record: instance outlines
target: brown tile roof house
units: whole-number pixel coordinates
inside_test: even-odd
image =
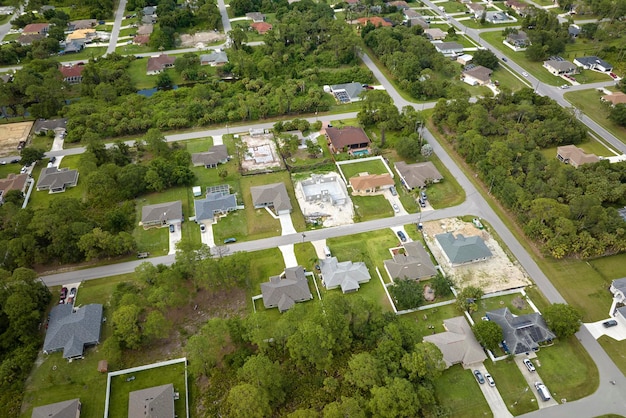
[[[522,17],[523,17],[527,10],[529,6],[529,5],[523,2],[517,1],[519,0],[508,0],[505,2],[505,6],[509,7],[512,9]]]
[[[260,186],[255,186],[250,188],[253,204],[255,208],[272,207],[274,208],[274,212],[279,215],[284,214],[291,213],[292,209],[292,206],[284,183],[276,183]]]
[[[150,39],[150,35],[138,35],[133,38],[133,44],[138,45],[146,45],[148,44]]]
[[[142,208],[142,212],[141,225],[145,228],[156,226],[159,227],[183,221],[182,201],[177,201],[151,205],[147,205]]]
[[[30,34],[47,34],[49,29],[50,25],[49,23],[32,23],[34,24],[29,24],[24,27],[21,33],[25,35]]]
[[[368,21],[369,22],[375,27],[392,27],[393,23],[390,21],[378,16],[374,16],[372,17],[365,17],[359,18],[358,17],[357,22],[363,26],[367,25]]]
[[[416,280],[425,279],[436,275],[436,270],[429,255],[419,241],[408,242],[403,245],[405,252],[404,254],[399,253],[394,255],[392,260],[384,260],[384,265],[389,275],[393,279],[407,279]]]
[[[71,170],[67,167],[59,170],[56,166],[43,168],[36,186],[37,191],[49,190],[49,193],[57,193],[64,192],[67,187],[72,187],[76,186],[78,180],[79,174],[77,170]]]
[[[359,149],[368,147],[371,142],[362,128],[358,127],[345,127],[341,129],[329,127],[326,130],[326,135],[332,152],[337,153],[343,152],[344,148],[353,149]]]
[[[574,145],[568,145],[566,146],[562,146],[557,148],[557,159],[576,168],[583,164],[600,162],[600,158],[593,154],[586,154],[583,150],[579,148]]]
[[[394,181],[388,173],[384,174],[370,174],[355,176],[349,179],[350,184],[353,190],[353,194],[358,195],[365,195],[377,192],[383,189],[387,189],[394,185]]]
[[[468,84],[475,86],[476,85],[483,85],[491,83],[490,75],[494,72],[490,69],[479,65],[477,65],[468,70],[463,71],[461,76],[463,81]]]
[[[406,162],[397,162],[394,166],[401,179],[402,182],[407,189],[410,190],[423,187],[430,183],[435,183],[440,181],[444,178],[442,176],[432,162],[428,161],[428,162],[409,164],[404,163]]]
[[[273,28],[273,25],[269,23],[265,22],[255,22],[250,25],[250,27],[257,31],[257,33],[262,35],[267,33],[267,32]]]
[[[174,389],[172,383],[135,391],[129,393],[128,418],[175,418],[174,395]]]
[[[601,98],[603,101],[610,102],[613,106],[619,104],[626,104],[626,93],[620,92],[615,92],[611,94],[603,96]]]
[[[272,276],[269,281],[261,284],[262,297],[264,305],[266,309],[277,307],[281,313],[286,311],[295,305],[295,303],[313,299],[304,270],[305,269],[301,266],[287,268],[280,276]]]
[[[37,34],[23,34],[18,37],[17,42],[21,45],[25,46],[27,45],[31,45],[33,42],[38,41],[47,37],[43,34],[39,34],[35,33]]]
[[[464,317],[460,316],[444,320],[443,324],[446,331],[442,333],[424,336],[423,340],[434,344],[439,348],[443,355],[443,359],[447,367],[460,363],[466,366],[483,361],[487,358],[485,354]]]
[[[210,148],[207,152],[201,153],[195,153],[191,155],[193,166],[203,166],[206,168],[216,168],[220,164],[224,164],[229,161],[229,156],[226,145],[216,145]]]
[[[61,66],[59,69],[63,77],[63,81],[67,82],[71,84],[77,84],[82,82],[82,73],[84,69],[84,65],[76,65],[72,66]]]
[[[147,75],[154,75],[160,73],[165,69],[170,68],[174,66],[175,58],[164,54],[162,54],[156,57],[149,57],[147,64]]]
[[[0,179],[0,204],[4,203],[4,197],[9,191],[14,190],[18,190],[24,192],[27,182],[29,175],[25,173],[23,174],[17,174],[11,173],[4,179]]]
[[[79,398],[33,408],[32,414],[32,418],[79,418],[81,413],[81,403]]]

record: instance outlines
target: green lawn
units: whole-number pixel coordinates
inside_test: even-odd
[[[341,164],[340,167],[346,179],[347,180],[362,173],[377,174],[384,174],[388,172],[385,166],[379,159],[375,160],[365,161],[360,161],[348,164]]]
[[[111,383],[109,407],[109,417],[119,417],[126,416],[128,412],[129,393],[135,391],[171,383],[174,387],[174,391],[180,393],[180,398],[174,402],[176,416],[187,416],[185,393],[186,388],[185,375],[185,363],[178,363],[170,365],[117,376],[111,378]],[[135,376],[134,380],[129,382],[125,380],[131,376]]]
[[[136,35],[137,29],[138,28],[134,28],[130,27],[132,28],[121,29],[119,33],[119,37],[128,36],[132,36]]]
[[[515,315],[520,315],[529,314],[534,312],[528,303],[525,304],[524,308],[520,309],[516,308],[512,303],[514,299],[520,298],[525,299],[521,294],[511,294],[502,296],[482,299],[478,302],[478,310],[472,313],[472,319],[476,322],[480,321],[482,317],[484,317],[488,311],[499,309],[506,307]]]
[[[51,137],[46,135],[40,136],[42,135],[33,135],[32,138],[31,142],[31,146],[37,148],[47,151],[51,150],[52,144],[53,146],[54,137]]]
[[[485,364],[489,372],[494,379],[498,390],[510,412],[515,416],[530,412],[538,409],[537,403],[532,388],[530,388],[514,361],[508,359],[495,362],[486,361]]]
[[[587,153],[592,153],[599,156],[603,156],[607,157],[616,155],[603,144],[594,139],[589,139],[583,143],[575,145],[580,148]],[[552,159],[556,158],[557,150],[558,146],[553,146],[555,147],[545,148],[540,151],[547,159]]]
[[[501,23],[495,24],[487,22],[483,23],[480,22],[480,19],[470,18],[471,19],[461,21],[464,25],[470,28],[478,29],[500,28],[504,29],[509,26],[519,26],[519,18],[517,22],[509,22],[509,21]],[[497,33],[496,31],[491,33]]]
[[[468,8],[463,4],[456,2],[451,1],[447,1],[447,2],[436,3],[437,7],[444,7],[446,13],[452,13],[463,12],[468,11]]]
[[[157,53],[157,51],[152,48],[148,46],[144,46],[131,44],[127,44],[125,45],[116,47],[116,53],[124,55],[130,55],[142,53],[148,53],[153,52]]]
[[[608,105],[603,104],[599,99],[604,95],[595,89],[585,90],[565,93],[564,97],[575,107],[581,110],[589,117],[598,123],[623,142],[626,143],[626,128],[620,126],[608,119],[609,111]]]
[[[66,61],[67,60],[75,61],[78,60],[87,60],[91,58],[95,58],[99,57],[105,53],[107,48],[105,47],[89,47],[84,49],[80,52],[76,53],[72,53],[61,56],[60,60]]]
[[[454,365],[445,371],[441,377],[434,382],[436,396],[443,408],[446,416],[461,418],[490,417],[493,416],[488,404],[477,383],[473,375],[471,370],[464,369],[459,365]]]
[[[504,68],[501,62],[500,65],[493,73],[491,78],[494,82],[498,80],[500,89],[507,88],[514,92],[528,86],[508,69],[509,68]]]
[[[362,222],[389,217],[393,216],[394,212],[390,204],[383,195],[365,196],[356,196],[352,195],[351,198],[354,206],[355,216],[355,221]]]

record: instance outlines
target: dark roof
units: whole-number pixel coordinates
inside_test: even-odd
[[[599,65],[605,68],[612,68],[612,65],[596,56],[588,56],[584,57],[579,57],[575,58],[575,60],[584,66],[594,67],[595,65]]]
[[[417,241],[404,243],[405,254],[395,254],[392,260],[385,260],[384,264],[392,278],[409,279],[419,279],[431,277],[436,274],[436,269],[428,254],[421,243]]]
[[[174,389],[172,383],[135,391],[129,393],[128,418],[174,418],[175,414],[174,401]]]
[[[511,353],[516,354],[524,353],[538,348],[541,342],[549,341],[557,337],[549,329],[542,316],[538,313],[534,313],[517,316],[513,315],[507,307],[496,310],[487,312],[486,315],[490,320],[495,322],[502,328],[504,336],[504,340]]]
[[[200,56],[200,59],[201,63],[207,62],[208,63],[217,63],[215,64],[224,63],[229,63],[227,55],[225,51],[218,51],[220,52],[215,51],[217,52],[213,52],[210,54],[204,54]]]
[[[36,186],[38,190],[55,190],[75,185],[78,178],[78,171],[74,169],[72,170],[66,167],[59,169],[55,166],[43,168]]]
[[[272,184],[251,187],[250,190],[253,202],[254,206],[271,204],[277,212],[284,210],[291,210],[292,206],[284,183],[276,183]]]
[[[351,100],[359,99],[360,94],[364,91],[361,83],[351,82],[352,83],[347,83],[334,85],[330,86],[333,93],[341,91],[345,91],[345,92]]]
[[[50,130],[54,130],[58,128],[66,129],[67,122],[67,118],[63,118],[61,119],[38,119],[34,124],[33,131],[38,134],[43,131],[44,132]]]
[[[158,222],[161,222],[173,220],[181,220],[183,215],[182,210],[182,201],[176,201],[164,203],[151,205],[147,205],[142,208],[142,223],[147,224]]]
[[[261,289],[265,308],[278,307],[279,311],[283,312],[291,308],[297,301],[310,300],[312,296],[305,276],[305,272],[303,266],[298,266],[285,269],[284,273],[280,276],[271,276],[269,282],[261,283]]]
[[[512,32],[507,35],[507,39],[509,39],[515,41],[526,41],[529,39],[527,34],[523,31],[519,30],[516,34]]]
[[[196,153],[192,154],[192,163],[195,165],[216,165],[227,160],[229,156],[228,151],[226,145],[220,144],[222,145],[216,145],[212,147],[206,152],[200,153]]]
[[[63,358],[72,358],[82,356],[85,345],[90,345],[99,343],[103,309],[101,304],[90,304],[80,308],[74,312],[73,304],[61,304],[54,307],[50,313],[50,320],[43,347],[43,351],[47,353],[63,350]]]
[[[326,128],[326,134],[335,148],[338,149],[342,149],[346,146],[365,144],[369,144],[370,140],[362,128],[349,126],[340,129],[332,127]]]
[[[194,201],[195,217],[197,221],[208,220],[213,219],[215,214],[223,213],[232,210],[236,209],[237,204],[235,195],[227,192],[220,192],[216,193],[208,193],[205,199],[199,199]]]
[[[492,253],[481,238],[477,236],[470,236],[466,237],[459,233],[456,237],[451,233],[443,233],[443,234],[434,235],[452,264],[461,264],[491,257]]]
[[[147,64],[147,71],[149,72],[154,71],[158,71],[162,70],[167,67],[173,65],[175,61],[175,57],[166,54],[162,54],[156,57],[149,57]]]
[[[37,33],[32,33],[30,34],[23,34],[18,37],[17,42],[22,45],[29,45],[36,41],[40,40],[45,38],[45,35]]]
[[[76,399],[69,400],[33,408],[32,414],[32,418],[77,418],[80,414],[81,405],[80,401],[77,397]]]

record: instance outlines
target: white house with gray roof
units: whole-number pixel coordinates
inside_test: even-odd
[[[218,66],[222,66],[229,62],[227,55],[225,51],[215,51],[210,54],[206,54],[200,55],[200,65],[209,65],[213,67]]]
[[[626,277],[623,278],[616,279],[611,282],[610,290],[613,296],[617,303],[626,303]]]
[[[85,346],[95,345],[100,342],[100,333],[101,329],[103,308],[101,304],[90,304],[75,310],[72,304],[61,304],[56,306],[51,310],[49,323],[43,347],[43,353],[48,354],[58,351],[63,351],[63,358],[69,359],[82,358]]]
[[[287,267],[281,275],[270,277],[269,281],[261,284],[262,297],[265,308],[270,309],[276,307],[281,313],[287,311],[297,303],[309,300],[313,298],[309,288],[303,266]]]
[[[152,227],[160,227],[172,224],[181,223],[183,219],[182,204],[181,200],[159,204],[149,205],[142,207],[142,216],[141,225],[146,229]]]
[[[257,208],[272,207],[277,215],[288,214],[292,212],[292,206],[284,183],[276,183],[260,186],[255,186],[250,188],[252,198],[254,207]]]
[[[59,169],[55,166],[42,169],[36,187],[38,191],[47,190],[51,193],[57,193],[64,192],[67,187],[72,187],[76,186],[78,180],[79,174],[77,170],[70,170],[68,167]]]
[[[207,152],[199,153],[193,153],[191,156],[193,166],[203,166],[206,168],[216,168],[219,164],[223,164],[227,163],[230,159],[226,145],[220,144],[211,147]]]
[[[443,321],[445,332],[424,336],[423,340],[435,344],[441,352],[447,368],[455,364],[461,363],[465,367],[477,363],[481,363],[487,358],[482,348],[473,333],[469,325],[463,316],[453,317]]]
[[[460,233],[455,237],[451,232],[435,235],[436,242],[438,243],[447,259],[452,266],[457,266],[482,261],[492,257],[492,253],[481,238],[478,236],[470,236],[466,237]]]
[[[32,418],[80,418],[81,410],[82,405],[79,398],[55,403],[33,408],[32,414]]]
[[[352,261],[338,262],[337,257],[329,257],[319,261],[323,285],[329,290],[340,287],[343,293],[348,293],[358,291],[361,284],[369,281],[371,277],[367,267],[364,262],[357,262],[353,263]]]
[[[339,84],[330,86],[330,91],[336,98],[340,103],[345,103],[356,102],[361,100],[360,96],[363,91],[363,87],[361,83],[351,82],[352,83]]]
[[[573,63],[578,66],[590,70],[607,73],[612,71],[614,66],[596,56],[586,56],[584,57],[578,57],[574,59]]]
[[[129,393],[128,418],[175,418],[174,395],[174,389],[172,383],[135,391]]]
[[[194,200],[195,218],[197,222],[206,221],[213,221],[217,218],[225,215],[237,209],[237,205],[236,196],[227,192],[206,193],[207,194],[205,199]]]
[[[409,164],[401,161],[394,164],[394,167],[400,178],[403,185],[410,191],[416,188],[421,188],[431,183],[437,183],[443,179],[443,177],[431,161],[419,163]]]

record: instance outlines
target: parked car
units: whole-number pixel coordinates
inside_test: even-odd
[[[169,229],[170,233],[174,233],[175,231],[175,226],[174,224],[170,224],[169,227]]]
[[[68,296],[70,297],[74,297],[76,295],[77,289],[75,288],[71,288],[71,289]]]
[[[137,254],[137,258],[141,259],[148,258],[150,254],[149,252],[140,252]]]
[[[202,233],[206,232],[206,228],[205,224],[200,224],[200,229],[201,233]]]
[[[550,393],[547,388],[544,384],[540,382],[536,382],[535,385],[537,392],[542,399],[543,401],[547,401],[551,399],[551,397]]]
[[[569,89],[570,86],[566,84],[562,85],[559,87],[562,89]]]
[[[406,242],[407,240],[406,236],[403,231],[397,231],[397,236],[399,237],[402,242]]]
[[[60,299],[63,300],[67,297],[67,293],[68,289],[66,287],[62,287],[60,293]]]
[[[26,173],[27,169],[27,167],[25,166],[23,166],[20,171],[20,174],[22,174]]]
[[[421,199],[425,201],[427,200],[427,195],[425,191],[421,191],[420,194]]]
[[[224,240],[224,244],[235,243],[237,241],[236,238],[230,237],[232,238],[228,238]]]
[[[602,323],[602,325],[606,328],[608,328],[619,325],[617,324],[619,323],[615,320],[608,320]]]
[[[397,204],[393,203],[392,206],[394,210],[395,213],[399,213],[400,211],[400,210]]]
[[[426,204],[424,200],[423,201],[421,197],[418,200],[419,203],[421,208],[425,208],[426,206]]]
[[[534,372],[536,371],[535,367],[532,362],[528,359],[524,359],[523,362],[525,366],[526,366],[529,371],[530,372]]]
[[[51,163],[55,163],[56,161],[56,157],[54,156],[52,156],[49,161]]]
[[[491,375],[488,373],[484,376],[490,387],[495,387],[495,382]]]
[[[483,384],[485,383],[485,379],[483,377],[482,373],[478,370],[474,370],[474,372],[473,372],[479,384]]]
[[[397,191],[395,187],[393,186],[390,187],[390,191],[392,195],[393,196],[397,196]]]

